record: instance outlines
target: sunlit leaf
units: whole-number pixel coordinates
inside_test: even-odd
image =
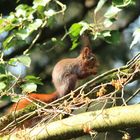
[[[111,34],[109,30],[104,31],[102,33],[103,37],[111,37]]]
[[[103,6],[107,0],[100,0],[98,3],[94,12],[96,14]]]
[[[0,91],[3,90],[6,86],[7,85],[3,82],[0,82]]]
[[[126,6],[135,4],[135,1],[133,0],[112,0],[112,4],[117,7],[126,7]]]
[[[76,40],[72,42],[72,45],[71,50],[75,49],[78,45],[79,43],[78,44],[77,40]]]
[[[33,83],[27,83],[25,84],[24,84],[21,86],[23,94],[24,93],[30,93],[34,91],[36,91],[37,87],[37,85]]]
[[[56,13],[53,9],[49,9],[49,10],[44,12],[44,13],[47,17],[51,17],[52,16]]]
[[[30,33],[35,30],[36,30],[41,26],[42,22],[42,20],[40,19],[36,19],[33,23],[29,24],[29,27],[28,28]]]
[[[27,5],[22,5],[24,4],[20,5],[16,8],[16,14],[15,12],[16,17],[21,17],[19,16],[26,17],[26,13],[25,9],[27,8]]]
[[[72,40],[73,40],[78,37],[79,37],[81,29],[82,29],[82,25],[78,23],[76,23],[72,25],[69,30],[69,34]]]
[[[31,62],[31,61],[30,57],[26,55],[23,55],[17,58],[17,60],[21,63],[28,67],[30,66]]]
[[[2,33],[2,32],[11,30],[16,26],[11,25],[11,21],[7,19],[0,19],[0,33]]]
[[[25,43],[25,39],[34,31],[38,29],[41,25],[42,24],[42,20],[40,19],[36,19],[33,23],[29,24],[26,28],[14,31],[13,34],[10,35],[3,43],[4,48],[8,49],[9,48],[14,46],[18,44],[17,43],[23,44]]]
[[[4,41],[3,45],[5,49],[8,49],[12,47],[18,46],[19,47],[24,45],[28,43],[26,40],[22,40],[18,38],[15,36],[14,36],[11,41],[7,42]]]
[[[72,45],[71,50],[77,47],[79,43],[78,42],[79,36],[80,38],[80,33],[82,28],[82,24],[78,23],[76,23],[72,25],[69,30],[69,34],[72,41]]]
[[[3,81],[7,79],[8,77],[8,75],[6,74],[0,74],[0,80]]]
[[[93,40],[94,39],[95,40],[102,35],[101,34],[100,32],[96,32],[93,34],[94,36]]]
[[[29,75],[25,77],[25,80],[28,82],[42,85],[43,84],[40,79],[39,77],[36,77],[32,75]]]
[[[33,3],[34,6],[32,7],[37,8],[39,6],[47,6],[45,5],[51,1],[49,0],[34,0]]]
[[[19,37],[23,40],[24,40],[28,37],[30,33],[28,29],[22,29],[16,32],[17,37]]]
[[[106,18],[115,18],[117,14],[121,11],[121,9],[114,6],[110,6],[110,7],[104,15]]]
[[[13,34],[11,35],[7,38],[6,39],[3,43],[3,47],[6,49],[8,49],[13,45],[15,45],[14,42],[11,41],[14,39],[15,35]]]
[[[17,102],[20,100],[21,96],[19,95],[15,95],[17,96],[12,96],[11,99],[11,101],[16,103]]]
[[[28,19],[32,20],[34,17],[33,18],[33,14],[35,11],[33,8],[25,4],[23,4],[19,5],[16,9],[16,10],[15,14],[17,18],[20,18],[20,20],[28,20],[26,19],[30,20]]]
[[[36,30],[41,26],[42,22],[42,20],[40,19],[36,19],[33,23],[29,24],[25,29],[18,30],[16,33],[16,35],[22,39],[23,40],[25,40],[32,32]]]
[[[132,42],[130,46],[130,49],[138,43],[140,42],[140,28],[139,28],[135,30],[133,34],[133,38],[134,37]]]
[[[9,65],[15,65],[15,63],[19,60],[16,58],[11,58],[8,62]]]
[[[114,23],[115,19],[111,19],[110,17],[110,19],[108,18],[106,19],[105,19],[103,23],[106,28],[110,27],[113,23]]]

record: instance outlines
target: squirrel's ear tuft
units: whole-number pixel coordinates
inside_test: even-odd
[[[88,47],[84,47],[81,52],[82,57],[83,59],[87,58],[87,55],[88,57],[91,52],[91,49]]]

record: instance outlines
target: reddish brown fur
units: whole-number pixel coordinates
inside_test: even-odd
[[[78,79],[83,79],[93,74],[96,74],[97,72],[97,68],[99,64],[98,63],[95,56],[92,52],[88,47],[84,47],[80,54],[77,58],[70,58],[64,59],[60,61],[55,65],[52,75],[53,82],[56,89],[60,97],[63,96],[68,93],[75,88],[76,83]]]
[[[33,93],[29,94],[27,98],[29,99],[22,99],[17,103],[16,103],[11,107],[9,111],[11,111],[20,110],[24,108],[32,102],[35,101],[39,101],[48,103],[54,100],[58,97],[56,92],[48,94]]]
[[[93,74],[95,74],[97,73],[97,69],[99,64],[95,56],[92,52],[88,47],[84,47],[79,56],[75,58],[70,58],[64,59],[58,62],[55,66],[52,73],[52,77],[54,85],[57,91],[51,94],[39,94],[33,93],[29,94],[28,98],[32,100],[36,99],[47,103],[57,98],[57,97],[61,97],[65,95],[75,88],[77,80],[79,79],[83,79]],[[24,109],[23,108],[30,104],[30,101],[26,100],[28,99],[24,99],[20,101],[12,106],[11,111],[15,110],[16,107],[16,110]]]

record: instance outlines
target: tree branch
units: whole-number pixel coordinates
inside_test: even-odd
[[[101,110],[93,112],[82,113],[65,119],[53,122],[48,124],[44,124],[43,126],[37,127],[33,129],[29,129],[17,132],[18,133],[11,134],[8,138],[4,137],[5,139],[14,139],[18,137],[19,137],[19,139],[24,136],[25,138],[25,135],[31,138],[40,139],[38,140],[44,139],[51,140],[64,139],[68,139],[84,135],[87,133],[94,132],[92,131],[99,132],[104,132],[108,131],[121,129],[125,128],[136,127],[140,125],[140,113],[139,108],[140,110],[140,105],[138,104],[136,105],[127,106],[121,107],[114,107],[109,109]]]

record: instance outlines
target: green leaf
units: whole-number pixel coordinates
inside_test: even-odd
[[[25,84],[24,84],[21,86],[23,94],[24,93],[30,93],[34,91],[36,91],[37,87],[37,85],[33,83],[27,83]]]
[[[11,41],[14,39],[15,35],[11,34],[13,35],[11,35],[3,42],[3,46],[5,49],[9,49],[13,44],[14,46],[14,42]]]
[[[19,17],[21,21],[27,20],[27,19],[31,21],[33,19],[34,19],[33,13],[36,12],[34,11],[36,10],[31,7],[25,4],[23,4],[19,5],[16,9],[16,10],[15,14],[18,19]]]
[[[82,30],[82,25],[78,23],[74,23],[70,28],[69,30],[69,34],[72,40],[74,40],[78,38],[80,34],[81,28]]]
[[[28,29],[21,29],[16,32],[16,36],[22,39],[23,40],[24,40],[28,37],[30,33]]]
[[[35,21],[33,23],[29,24],[28,28],[30,33],[33,32],[33,31],[38,29],[41,25],[43,23],[41,19],[35,19]]]
[[[0,91],[3,90],[6,86],[7,85],[3,82],[0,82]]]
[[[50,29],[54,29],[52,28],[54,27],[56,23],[56,19],[55,16],[52,16],[48,18],[47,24]]]
[[[52,9],[48,9],[50,10],[44,12],[44,13],[47,17],[51,17],[51,16],[55,15],[56,12]]]
[[[23,56],[17,57],[17,59],[18,61],[28,67],[30,66],[31,62],[31,61],[30,57],[26,55],[21,55]]]
[[[4,74],[0,74],[0,80],[3,81],[7,79],[8,77],[8,75]]]
[[[0,74],[5,74],[5,65],[4,64],[0,64]]]
[[[0,33],[4,32],[5,31],[9,31],[16,27],[20,25],[20,22],[18,18],[14,16],[16,15],[15,14],[11,12],[10,15],[4,18],[1,18],[0,21]]]
[[[14,64],[18,62],[18,59],[16,58],[11,58],[8,62],[9,65],[16,65]]]
[[[72,50],[76,48],[79,44],[77,41],[78,40],[76,40],[72,42],[72,46],[70,50]]]
[[[10,20],[3,18],[4,19],[0,19],[0,33],[3,33],[1,32],[12,30],[15,26],[12,25]]]
[[[120,34],[118,30],[112,30],[114,31],[110,31],[110,35],[108,36],[104,36],[105,41],[109,43],[114,44],[114,45],[119,44],[120,40]]]
[[[34,7],[33,5],[33,8],[38,8],[36,7],[41,6],[45,7],[46,5],[47,4],[51,1],[49,0],[34,0],[33,3]]]
[[[139,28],[135,30],[133,34],[133,38],[134,37],[132,42],[130,46],[130,49],[134,46],[139,42],[140,42],[140,28]]]
[[[93,39],[95,40],[99,37],[101,36],[101,32],[97,32],[99,31],[95,32],[94,35],[93,33],[94,37]]]
[[[18,45],[22,45],[26,43],[27,43],[25,39],[34,31],[38,29],[41,25],[42,24],[42,20],[40,19],[36,19],[33,23],[29,24],[28,25],[27,27],[23,29],[17,30],[14,31],[13,34],[10,35],[3,43],[3,45],[5,49],[9,49],[9,48],[14,46],[16,45],[20,46]]]
[[[22,96],[18,95],[16,96],[11,96],[11,101],[15,103],[19,101],[21,97]]]
[[[16,32],[17,37],[22,38],[20,39],[25,40],[32,32],[36,30],[41,26],[42,22],[42,20],[40,19],[36,19],[35,21],[27,26],[27,28],[19,30]]]
[[[119,5],[123,5],[125,0],[112,0],[112,4],[116,6]]]
[[[107,18],[115,18],[117,14],[121,11],[121,9],[111,5],[108,9],[106,13],[103,15]]]
[[[69,30],[69,34],[72,41],[72,45],[71,50],[72,50],[78,46],[78,40],[80,36],[80,33],[82,28],[82,24],[78,23],[76,23],[72,25]]]
[[[111,37],[111,34],[109,30],[105,30],[107,31],[103,31],[102,34],[103,37]]]
[[[100,0],[97,5],[94,12],[96,14],[103,6],[107,0]]]
[[[39,77],[36,77],[32,75],[29,75],[25,77],[25,80],[29,83],[33,83],[43,85],[43,84],[40,79]]]
[[[14,33],[10,35],[3,43],[3,47],[6,49],[8,49],[15,46],[19,46],[18,47],[23,45],[24,44],[28,43],[24,41],[26,41],[27,40],[23,40],[19,39],[16,35],[16,32],[12,32]]]
[[[117,7],[125,7],[129,5],[134,5],[135,3],[135,1],[133,0],[112,0],[112,4]]]
[[[3,95],[1,98],[2,101],[10,101],[10,97],[6,95]]]
[[[111,19],[112,18],[108,19],[109,18],[105,19],[103,23],[106,28],[110,27],[113,23],[114,22],[117,20],[113,18]]]
[[[16,14],[15,12],[16,17],[26,17],[26,10],[28,7],[28,5],[20,4],[22,5],[17,6],[16,9]]]

